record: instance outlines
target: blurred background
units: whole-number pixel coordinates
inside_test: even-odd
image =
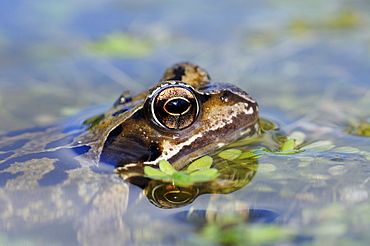
[[[149,1],[88,0],[74,1],[70,0],[60,1],[1,1],[0,18],[0,132],[27,127],[51,124],[90,106],[103,103],[113,103],[122,91],[138,92],[146,89],[159,80],[166,68],[177,62],[186,61],[195,62],[209,72],[213,80],[237,84],[256,98],[265,113],[275,115],[281,120],[288,123],[313,113],[324,124],[335,124],[349,117],[366,118],[370,97],[370,57],[370,2],[366,0],[343,1],[335,0],[321,1],[317,0],[303,1],[280,0],[242,1]]]

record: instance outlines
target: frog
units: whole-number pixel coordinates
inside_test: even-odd
[[[85,117],[77,117],[56,125],[12,132],[0,136],[0,200],[2,201],[0,229],[28,228],[51,221],[63,221],[79,214],[81,218],[77,223],[80,229],[81,241],[87,240],[90,231],[89,222],[97,203],[100,210],[109,210],[102,221],[122,216],[126,210],[129,185],[121,180],[131,180],[125,175],[116,175],[124,173],[140,174],[145,166],[158,167],[159,161],[166,160],[177,170],[181,170],[194,160],[237,140],[259,134],[259,108],[255,99],[245,91],[231,84],[213,82],[207,71],[195,64],[187,62],[182,62],[174,65],[167,69],[161,79],[148,91],[133,95],[128,92],[123,92],[109,109],[97,115],[89,114]],[[90,212],[80,215],[80,211],[90,203],[91,207]],[[112,206],[117,203],[122,205],[117,211],[112,211]],[[208,193],[216,191],[207,188]],[[116,203],[108,203],[114,199]],[[148,190],[147,194],[154,194]],[[151,200],[159,200],[152,197]]]
[[[98,165],[99,162],[108,163],[118,168],[145,165],[157,166],[160,160],[168,160],[178,171],[196,158],[243,137],[255,134],[258,130],[258,116],[259,110],[257,102],[246,92],[231,84],[211,82],[210,77],[206,71],[198,66],[190,63],[180,63],[168,69],[158,84],[151,88],[148,93],[143,93],[130,97],[127,92],[123,93],[110,109],[104,113],[85,120],[81,127],[62,128],[58,126],[48,128],[41,131],[29,132],[18,134],[12,133],[1,137],[0,145],[1,166],[13,162],[23,156],[38,153],[50,153],[65,149],[73,150],[77,155],[77,165],[86,166]]]

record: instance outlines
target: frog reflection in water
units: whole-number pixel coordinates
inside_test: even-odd
[[[251,136],[258,131],[258,106],[255,100],[248,94],[242,90],[230,84],[212,82],[207,72],[196,65],[188,63],[180,63],[168,69],[159,83],[147,92],[134,96],[123,93],[115,103],[113,107],[103,114],[89,118],[80,127],[69,127],[62,129],[58,126],[32,132],[11,133],[0,138],[0,174],[3,185],[27,174],[25,162],[32,160],[36,163],[42,158],[47,163],[49,170],[40,165],[35,168],[45,170],[40,171],[35,181],[40,185],[54,185],[58,182],[63,182],[69,178],[67,173],[75,169],[88,167],[96,170],[100,163],[105,163],[113,165],[120,177],[146,189],[148,195],[152,201],[157,200],[152,197],[153,191],[163,184],[152,185],[147,178],[138,182],[134,177],[141,173],[144,166],[158,166],[159,160],[168,160],[176,170],[181,170],[192,161],[204,155],[243,137]],[[194,198],[201,193],[215,192],[216,188],[201,191],[189,192]],[[194,199],[189,198],[183,203],[186,204]],[[247,174],[244,180],[249,180],[251,175]],[[172,190],[173,186],[162,186]],[[168,191],[159,193],[169,195]],[[168,206],[164,204],[159,206]]]

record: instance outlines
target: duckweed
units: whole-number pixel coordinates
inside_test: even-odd
[[[168,161],[164,160],[160,161],[159,166],[159,170],[149,166],[144,166],[144,172],[146,177],[157,180],[161,180],[165,182],[171,182],[176,185],[185,187],[193,185],[196,182],[206,182],[211,181],[218,177],[220,174],[218,170],[214,168],[210,168],[213,160],[210,156],[204,156],[196,161],[189,165],[190,169],[178,171],[174,169],[172,165]]]

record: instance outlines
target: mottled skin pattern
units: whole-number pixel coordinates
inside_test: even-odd
[[[255,100],[242,90],[230,84],[211,82],[208,74],[198,66],[187,63],[183,63],[174,66],[167,70],[160,83],[151,90],[145,99],[144,106],[131,111],[130,117],[123,123],[117,126],[118,131],[111,133],[114,139],[104,146],[103,154],[111,157],[109,161],[119,167],[129,167],[138,164],[132,160],[138,160],[145,165],[156,165],[159,160],[168,160],[176,169],[180,169],[196,158],[244,136],[254,134],[258,128],[258,106]],[[182,83],[190,85],[199,101],[199,114],[196,120],[188,127],[182,130],[169,130],[156,126],[149,118],[147,110],[147,104],[159,88],[171,85],[182,85]],[[127,149],[131,147],[140,152],[134,157],[121,158],[128,155],[126,153],[120,154],[119,149]],[[145,153],[148,149],[150,153]]]
[[[0,229],[9,230],[16,228],[28,228],[50,222],[61,223],[71,217],[78,217],[78,241],[83,244],[88,244],[92,234],[97,238],[100,223],[106,225],[105,220],[114,221],[125,213],[128,193],[127,184],[122,182],[112,170],[115,166],[118,170],[147,165],[156,166],[159,160],[167,159],[176,169],[181,169],[192,160],[240,138],[254,134],[258,129],[258,106],[255,100],[245,92],[230,84],[212,82],[207,72],[196,65],[188,63],[180,63],[168,69],[159,83],[148,91],[131,97],[125,92],[108,111],[98,116],[89,118],[83,125],[79,122],[71,122],[50,127],[14,132],[0,136]],[[198,109],[189,112],[198,112],[184,129],[166,129],[153,120],[151,103],[157,92],[169,86],[179,86],[194,95],[197,105],[188,105],[186,100],[181,98],[167,105],[176,106],[178,102],[186,102],[184,108]],[[99,171],[101,160],[113,165],[109,173]],[[122,205],[118,210],[110,209],[116,204]],[[82,212],[87,204],[91,207],[87,211]],[[95,226],[89,225],[93,220],[97,221]],[[177,109],[170,114],[177,115]],[[121,222],[122,230],[125,226]],[[184,115],[189,111],[184,110]],[[104,236],[105,240],[110,237]]]

